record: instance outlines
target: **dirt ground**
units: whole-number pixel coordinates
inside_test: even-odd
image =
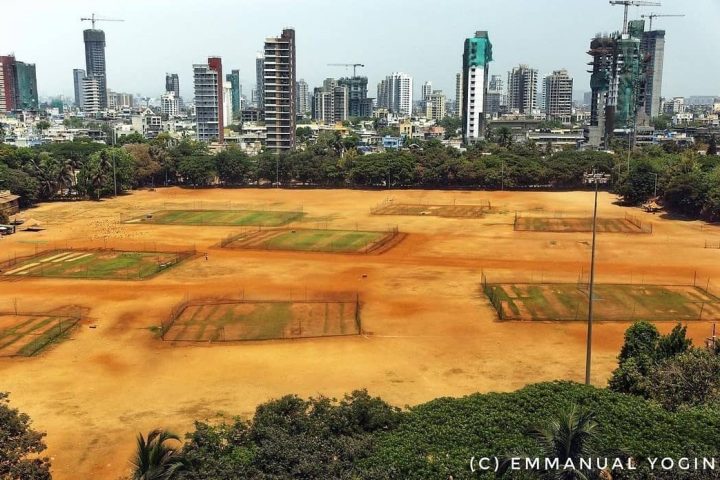
[[[529,383],[557,379],[584,379],[585,323],[500,322],[479,287],[483,270],[491,282],[551,279],[575,282],[590,259],[590,233],[513,232],[514,210],[562,211],[577,216],[591,215],[592,193],[311,190],[196,190],[172,188],[141,192],[100,202],[47,203],[22,214],[47,227],[42,233],[21,232],[0,240],[0,259],[33,253],[37,249],[93,242],[115,248],[144,246],[195,247],[203,254],[146,281],[121,281],[32,278],[0,282],[0,310],[48,310],[73,303],[91,308],[90,317],[67,341],[34,358],[0,359],[0,390],[11,392],[12,405],[30,414],[36,428],[45,431],[55,479],[97,478],[114,480],[127,472],[136,434],[161,426],[182,433],[189,431],[195,419],[216,418],[217,414],[251,415],[257,404],[286,394],[338,396],[361,387],[399,406],[418,404],[439,396],[460,396],[474,392],[511,391]],[[310,292],[361,292],[364,336],[222,345],[176,345],[158,340],[148,328],[168,317],[172,306],[186,298],[237,296],[241,292],[247,298],[298,298]],[[407,236],[399,245],[380,255],[347,255],[297,252],[228,250],[216,247],[220,239],[237,232],[237,228],[126,224],[121,221],[169,206],[191,208],[271,206],[278,209],[304,208],[306,226],[375,230],[397,225]],[[632,214],[655,224],[653,235],[598,234],[597,281],[672,283],[711,278],[720,283],[720,250],[703,248],[705,240],[720,241],[720,229],[695,221],[669,220],[632,209]],[[369,209],[389,198],[401,203],[473,203],[490,200],[499,211],[480,219],[456,219],[431,216],[372,216]],[[604,386],[614,366],[626,323],[601,323],[594,328],[593,383]],[[613,204],[615,196],[601,193],[599,215],[622,216],[626,209]],[[690,323],[689,330],[697,344],[711,333],[711,324]],[[659,325],[666,332],[673,323]]]

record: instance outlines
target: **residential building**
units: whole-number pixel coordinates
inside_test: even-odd
[[[662,113],[669,115],[672,115],[685,113],[685,105],[686,105],[684,97],[675,97],[671,100],[667,100],[663,102],[662,109]]]
[[[641,36],[640,43],[640,51],[646,64],[645,73],[645,87],[644,110],[645,115],[650,119],[657,117],[660,113],[660,104],[662,81],[665,39],[665,30],[654,30],[652,31],[644,31]]]
[[[174,91],[169,91],[164,94],[160,97],[161,105],[161,113],[169,118],[178,116],[180,111],[179,100],[176,96]]]
[[[174,73],[166,73],[165,87],[165,91],[174,93],[175,99],[180,98],[180,93],[179,78],[178,74]]]
[[[105,50],[105,36],[104,31],[97,29],[88,29],[83,31],[84,42],[85,46],[86,72],[86,76],[97,77],[100,93],[100,109],[105,109],[108,107]]]
[[[567,71],[563,69],[554,71],[551,75],[546,75],[543,82],[544,100],[544,111],[548,118],[558,119],[561,117],[569,117],[572,113],[572,100],[573,80],[569,75]]]
[[[263,53],[258,52],[256,55],[256,85],[254,101],[259,108],[264,108],[264,102],[263,98],[264,92],[264,57]]]
[[[81,107],[82,103],[82,81],[86,74],[85,70],[81,69],[73,69],[73,74],[74,96],[74,105],[79,108]]]
[[[463,76],[462,72],[456,74],[455,97],[455,107],[454,112],[456,116],[462,116],[463,100],[462,96],[463,88]]]
[[[485,113],[495,117],[501,113],[506,107],[506,98],[504,86],[505,82],[500,75],[491,75],[489,82],[485,103]]]
[[[82,93],[81,97],[82,103],[80,109],[88,116],[92,116],[98,113],[102,109],[101,96],[101,87],[100,78],[96,76],[85,76],[82,81]]]
[[[349,96],[349,117],[355,117],[366,118],[372,116],[373,103],[373,99],[368,97],[368,78],[364,76],[354,76],[347,78],[342,78],[338,80],[338,85],[347,87]]]
[[[0,56],[0,112],[4,113],[14,111],[17,109],[16,104],[17,94],[16,61],[14,56],[10,55],[6,56]]]
[[[37,111],[39,103],[38,98],[36,74],[35,64],[31,64],[16,60],[14,64],[15,82],[15,110],[22,111]]]
[[[522,64],[508,72],[508,81],[507,106],[509,111],[527,115],[532,115],[537,108],[537,91],[538,71]]]
[[[489,39],[487,31],[477,31],[474,37],[467,38],[464,43],[462,78],[463,85],[462,96],[463,101],[462,106],[462,122],[463,138],[467,144],[484,138],[485,128],[485,113],[484,108],[488,85],[489,62],[492,61],[492,45]]]
[[[425,104],[425,114],[426,118],[438,121],[442,119],[446,116],[446,97],[440,90],[436,90],[431,93],[426,94],[424,102]]]
[[[231,95],[230,110],[231,114],[228,119],[234,118],[240,115],[241,107],[242,87],[240,83],[239,70],[233,69],[230,74],[226,74],[226,81],[230,82],[231,86]]]
[[[233,113],[233,91],[232,82],[226,80],[223,84],[223,127],[228,127],[232,123]]]
[[[378,107],[382,108],[386,108],[392,113],[402,116],[410,116],[412,113],[412,106],[413,82],[410,76],[401,72],[389,74],[378,86],[377,103]]]
[[[323,86],[314,89],[312,114],[312,118],[327,124],[333,124],[347,120],[349,116],[349,90],[347,86],[341,85],[335,79],[329,78],[323,82]]]
[[[264,103],[266,130],[266,148],[270,151],[278,153],[295,148],[296,114],[296,56],[295,33],[293,29],[288,28],[283,30],[280,36],[267,38],[265,42],[263,70],[263,91],[262,98]]]
[[[126,93],[122,93],[114,92],[108,89],[108,107],[112,109],[118,110],[125,109],[131,109],[134,103],[134,99],[132,94]]]
[[[296,106],[296,111],[298,115],[303,116],[307,114],[311,109],[311,103],[308,84],[303,78],[297,81],[296,89],[297,93]]]
[[[224,121],[222,60],[218,57],[209,57],[207,64],[193,64],[196,125],[196,137],[198,141],[208,142],[213,141],[224,142],[224,135],[223,131]]]
[[[432,85],[432,81],[425,81],[421,87],[421,99],[423,102],[427,100],[427,97],[433,93]]]

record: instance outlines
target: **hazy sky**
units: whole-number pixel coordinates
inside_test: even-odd
[[[307,80],[311,89],[327,77],[339,77],[352,72],[342,67],[329,67],[328,63],[364,63],[367,67],[358,71],[369,77],[370,96],[374,97],[377,81],[395,70],[412,75],[417,99],[420,86],[427,79],[453,99],[455,75],[461,68],[463,40],[478,30],[488,30],[495,58],[489,72],[506,76],[508,70],[521,62],[538,69],[540,75],[565,67],[575,79],[574,90],[589,91],[587,68],[589,39],[596,33],[621,29],[623,8],[610,6],[607,0],[20,0],[1,0],[3,21],[0,30],[0,53],[15,53],[18,59],[36,64],[39,95],[73,94],[72,68],[85,68],[82,32],[90,24],[79,20],[94,12],[99,16],[126,20],[97,24],[106,32],[108,87],[114,91],[136,93],[154,97],[164,92],[164,72],[178,72],[183,97],[192,98],[192,63],[204,63],[209,55],[222,55],[224,72],[239,68],[244,93],[249,97],[255,82],[255,53],[263,48],[264,37],[278,35],[284,26],[296,28],[298,67],[298,77]],[[630,7],[630,18],[639,18],[640,13],[685,13],[685,18],[656,18],[654,26],[667,30],[662,96],[720,95],[720,28],[720,0],[662,0],[663,7]]]

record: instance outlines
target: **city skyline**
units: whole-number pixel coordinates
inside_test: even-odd
[[[427,80],[452,98],[456,74],[462,66],[462,42],[477,30],[487,30],[493,39],[495,61],[490,64],[490,74],[505,75],[512,67],[522,63],[538,70],[540,75],[567,68],[577,91],[589,91],[588,57],[586,53],[589,41],[597,32],[611,32],[622,28],[622,8],[609,6],[606,0],[586,0],[581,6],[574,0],[553,0],[546,2],[452,0],[443,5],[448,25],[443,34],[421,35],[430,20],[437,24],[437,13],[428,0],[413,2],[414,22],[393,22],[393,12],[405,9],[402,2],[367,1],[362,8],[333,9],[336,20],[320,30],[315,23],[329,1],[249,0],[238,2],[214,0],[201,4],[160,0],[151,3],[132,0],[125,2],[110,0],[101,5],[83,0],[69,4],[44,0],[8,1],[4,11],[15,20],[0,32],[1,51],[37,65],[38,85],[40,96],[66,95],[73,98],[72,69],[84,67],[83,30],[89,27],[79,19],[94,12],[99,16],[126,20],[122,23],[98,23],[98,28],[105,30],[108,89],[159,98],[166,71],[179,73],[182,97],[192,98],[192,66],[211,56],[221,56],[227,68],[238,69],[247,93],[255,86],[255,54],[263,48],[264,39],[292,23],[297,33],[298,78],[304,78],[311,88],[322,84],[323,79],[349,76],[353,70],[326,65],[330,63],[364,63],[357,73],[368,77],[371,87],[393,71],[404,71],[414,79],[414,98],[420,98],[419,87]],[[685,18],[657,19],[654,26],[666,30],[667,40],[662,94],[666,97],[718,94],[712,79],[720,74],[720,61],[698,62],[690,47],[720,43],[720,33],[704,20],[720,13],[720,4],[711,0],[694,1],[692,7],[679,0],[665,0],[662,7],[630,8],[630,19],[653,12],[686,14]],[[199,40],[186,34],[193,24],[206,25],[207,33]],[[36,9],[44,14],[36,18],[26,13]],[[147,46],[164,49],[156,53]],[[546,27],[552,18],[553,28]]]

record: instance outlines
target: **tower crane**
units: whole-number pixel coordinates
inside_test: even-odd
[[[683,17],[686,15],[682,14],[659,14],[651,13],[648,15],[640,15],[642,19],[643,18],[649,18],[649,31],[652,31],[652,28],[653,18],[662,17]]]
[[[124,20],[122,19],[100,18],[96,17],[94,13],[89,18],[87,17],[81,18],[81,21],[90,21],[92,26],[93,31],[95,28],[95,23],[98,22],[104,22],[108,21],[117,22],[124,22]]]
[[[661,6],[661,3],[657,2],[653,2],[641,0],[609,0],[610,5],[623,5],[624,7],[623,34],[627,34],[628,18],[628,6]]]
[[[332,64],[328,64],[328,66],[338,66],[349,67],[353,67],[353,77],[357,76],[356,75],[356,68],[359,67],[365,67],[365,65],[360,63],[330,63]]]

